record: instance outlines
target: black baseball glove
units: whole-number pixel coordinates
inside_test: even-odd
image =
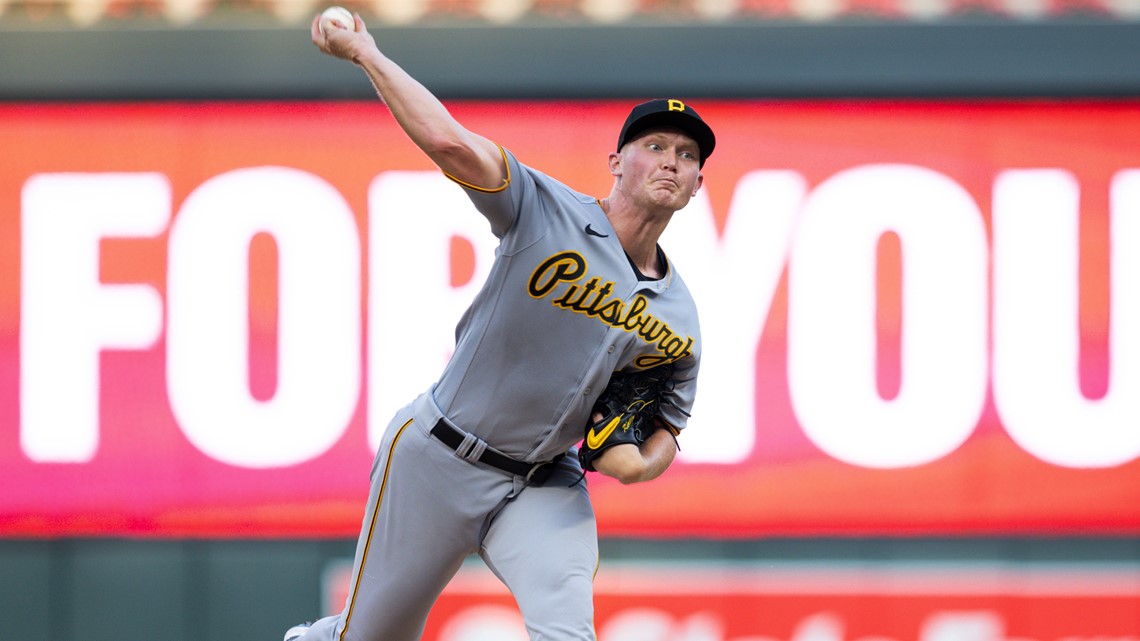
[[[656,418],[663,402],[675,406],[669,398],[674,388],[673,364],[669,363],[646,370],[628,373],[617,372],[613,374],[607,386],[594,405],[590,421],[585,431],[585,437],[578,453],[583,471],[596,471],[593,462],[607,449],[615,445],[627,443],[640,445],[660,426]],[[601,419],[593,422],[592,417],[601,414]]]

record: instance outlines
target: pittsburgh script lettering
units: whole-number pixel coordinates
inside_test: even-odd
[[[650,303],[644,296],[638,295],[630,303],[612,294],[614,283],[595,276],[582,284],[576,284],[586,275],[587,267],[585,259],[579,253],[567,251],[552,256],[541,263],[534,271],[528,283],[528,293],[538,300],[553,294],[552,304],[557,307],[594,318],[612,327],[635,333],[645,342],[654,346],[659,355],[643,355],[634,360],[637,366],[644,368],[675,361],[690,355],[694,339],[690,336],[680,337],[662,320],[646,311]],[[566,285],[558,290],[560,284]]]

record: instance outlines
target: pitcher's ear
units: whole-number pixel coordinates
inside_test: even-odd
[[[609,170],[612,175],[616,176],[620,174],[621,156],[620,152],[611,152],[608,157]]]

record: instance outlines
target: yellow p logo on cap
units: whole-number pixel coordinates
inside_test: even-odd
[[[668,110],[673,111],[678,111],[682,112],[685,111],[685,105],[681,100],[670,99],[668,102]]]

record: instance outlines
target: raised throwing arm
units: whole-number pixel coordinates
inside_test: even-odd
[[[312,42],[324,53],[353,63],[364,70],[380,97],[409,138],[443,171],[454,179],[482,189],[498,189],[507,180],[507,171],[501,150],[495,143],[482,136],[468,130],[452,117],[444,105],[425,87],[384,54],[380,50],[359,14],[354,14],[354,30],[332,27],[320,29],[320,16],[315,17],[311,26]]]

